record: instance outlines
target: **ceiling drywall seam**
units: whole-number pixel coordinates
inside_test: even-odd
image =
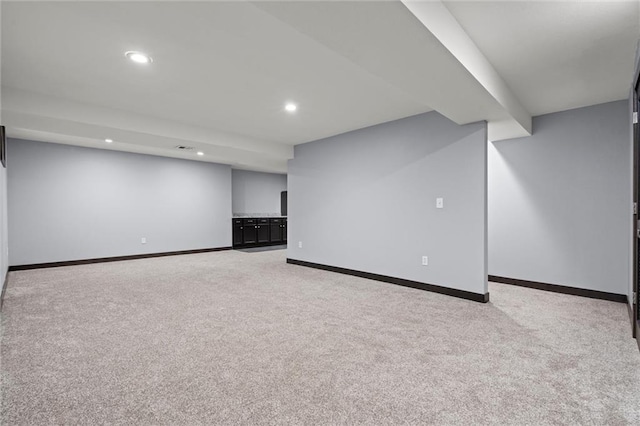
[[[210,144],[237,148],[259,152],[270,155],[292,158],[293,150],[291,146],[286,144],[243,136],[231,133],[153,117],[59,98],[13,88],[3,87],[3,96],[5,112],[10,110],[14,112],[97,125],[105,125],[131,131],[162,135],[177,138],[183,138]]]
[[[20,90],[3,88],[4,105],[4,118],[12,128],[15,137],[61,143],[68,143],[72,140],[79,145],[107,149],[111,149],[188,159],[188,156],[175,150],[175,145],[187,145],[206,150],[207,155],[197,160],[229,164],[237,168],[246,168],[280,173],[286,171],[286,161],[293,156],[293,147],[289,145],[246,137],[154,118],[71,101],[63,100]],[[99,143],[107,136],[116,141],[108,146]],[[73,136],[69,135],[69,129],[73,129]]]
[[[426,2],[406,0],[400,0],[407,8],[451,53],[505,110],[513,119],[488,122],[489,140],[500,140],[531,135],[532,126],[530,113],[523,107],[499,74],[460,25],[452,14],[440,0]]]

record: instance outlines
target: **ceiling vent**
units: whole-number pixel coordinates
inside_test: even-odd
[[[174,147],[179,150],[193,150],[194,148],[195,147],[181,145],[177,145],[179,146]]]

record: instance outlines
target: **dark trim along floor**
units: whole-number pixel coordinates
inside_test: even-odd
[[[514,285],[559,293],[567,294],[585,297],[605,300],[623,303],[628,303],[627,296],[623,294],[612,293],[594,290],[584,289],[554,284],[545,283],[511,278],[489,275],[487,279],[491,282]]]
[[[4,300],[5,292],[7,287],[8,281],[8,271],[5,275],[0,296],[0,310],[1,312]]]
[[[82,265],[87,264],[108,262],[132,260],[159,257],[179,255],[211,252],[227,250],[231,250],[231,247],[219,247],[215,248],[212,248],[189,250],[166,252],[142,254],[122,256],[101,258],[97,258],[77,260],[56,262],[33,264],[9,266],[9,271],[14,271],[45,268],[67,266]]]
[[[489,293],[481,294],[430,284],[377,274],[338,267],[314,263],[310,262],[287,258],[287,263],[319,269],[379,281],[385,282],[412,288],[434,292],[451,296],[470,300],[485,303],[489,302]]]

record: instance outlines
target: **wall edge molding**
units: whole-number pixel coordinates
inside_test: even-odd
[[[367,272],[359,271],[351,269],[315,263],[289,258],[287,258],[287,263],[302,266],[334,272],[393,284],[446,295],[482,303],[489,303],[489,292],[482,294],[425,283],[394,277]]]
[[[8,279],[9,271],[7,270],[3,281],[2,290],[0,296],[0,311],[2,311],[3,304],[4,302],[4,298],[7,286],[8,286]]]
[[[153,253],[120,256],[97,258],[84,259],[65,261],[41,263],[34,264],[16,265],[9,266],[9,271],[16,271],[46,268],[81,265],[99,263],[105,263],[109,262],[133,260],[160,257],[191,254],[205,253],[219,251],[230,250],[233,248],[229,246],[223,246],[225,247],[220,247],[200,249],[176,251]]]
[[[605,292],[597,290],[584,289],[580,288],[548,283],[491,275],[489,275],[487,279],[491,282],[513,285],[558,293],[559,293],[591,298],[628,304],[627,295],[623,294]]]

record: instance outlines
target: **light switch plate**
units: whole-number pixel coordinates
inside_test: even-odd
[[[443,198],[439,198],[441,197],[437,198],[436,199],[436,208],[441,208],[439,209],[443,208]]]

